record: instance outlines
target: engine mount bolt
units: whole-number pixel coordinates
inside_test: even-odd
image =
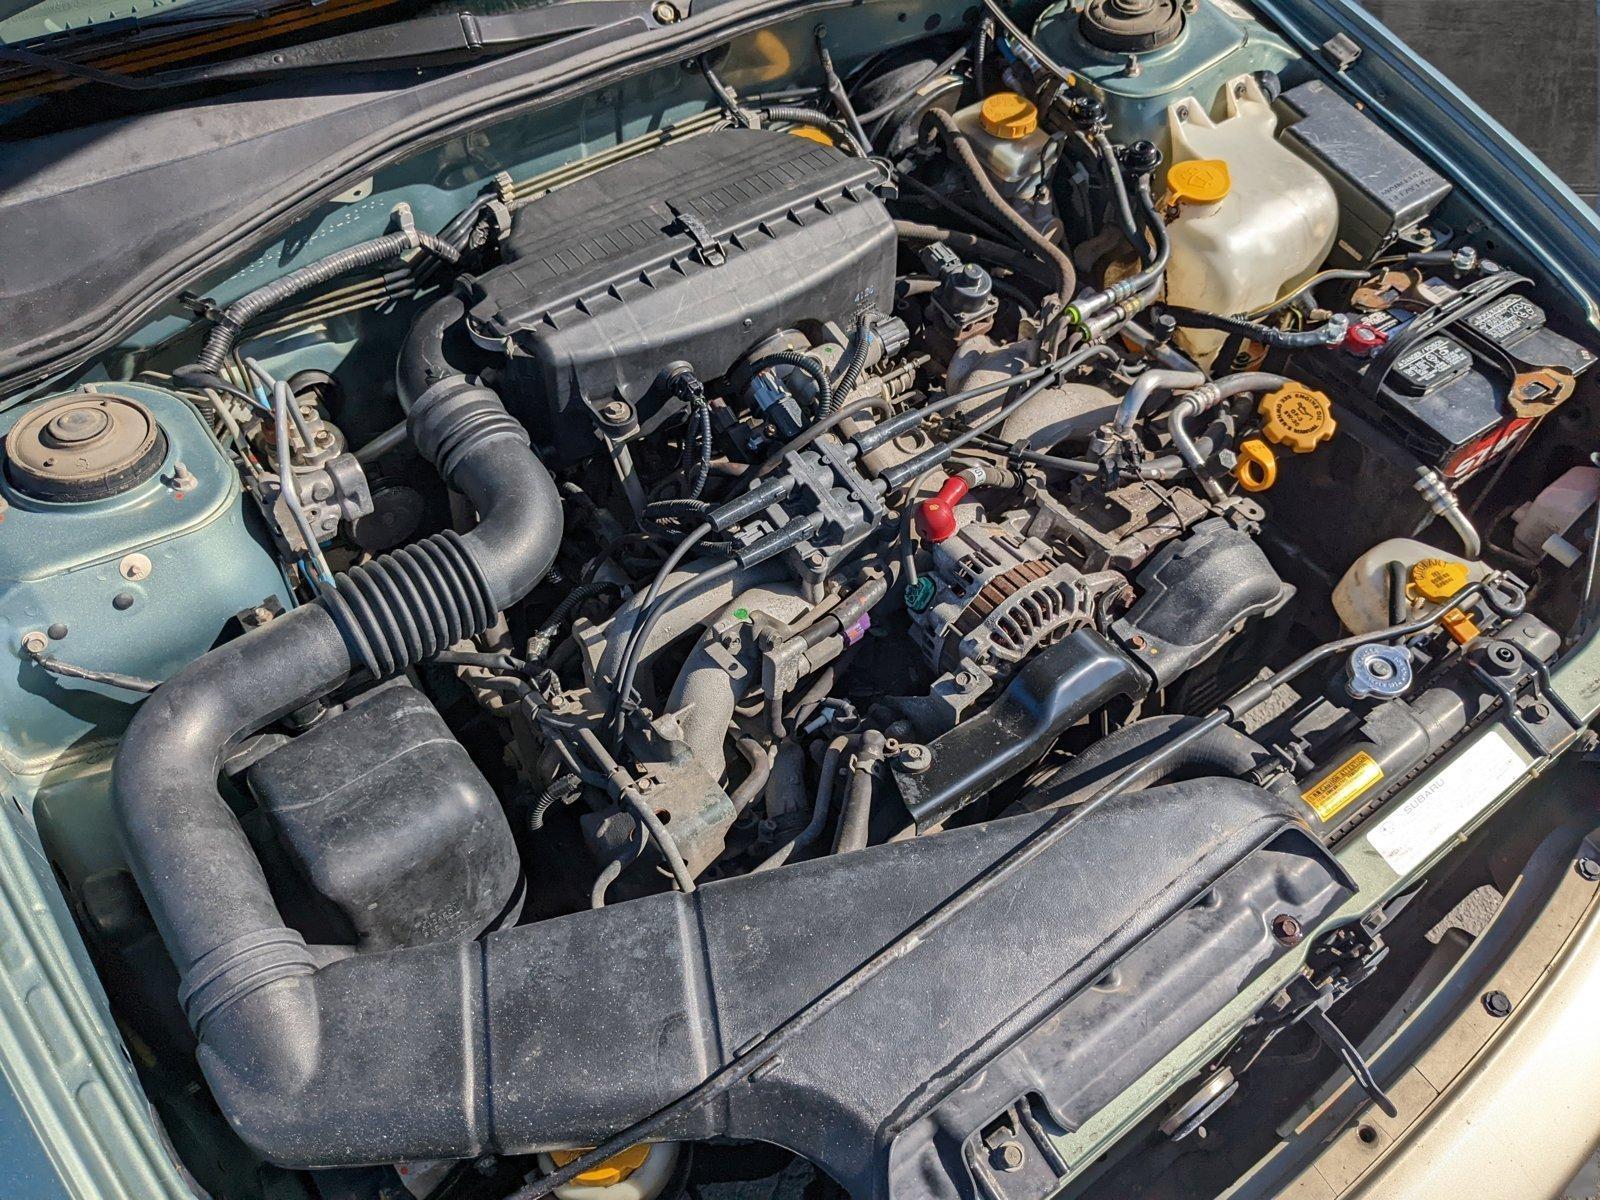
[[[1025,1152],[1021,1144],[1015,1141],[1007,1141],[994,1149],[992,1153],[992,1161],[998,1169],[1010,1172],[1019,1170],[1024,1165],[1026,1157]]]
[[[1302,940],[1303,934],[1302,927],[1298,919],[1289,914],[1279,914],[1272,919],[1271,928],[1273,937],[1282,944],[1288,946],[1294,946]]]
[[[611,425],[622,425],[628,422],[632,416],[632,407],[625,400],[613,400],[602,406],[599,414],[602,420]]]
[[[1492,1016],[1498,1018],[1504,1018],[1510,1015],[1513,1006],[1509,997],[1503,991],[1493,990],[1483,994],[1482,1003],[1486,1011]]]
[[[1600,881],[1600,860],[1588,857],[1584,857],[1577,860],[1575,868],[1580,877],[1591,882]]]

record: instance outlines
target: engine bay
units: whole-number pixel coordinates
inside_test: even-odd
[[[855,1195],[1045,1197],[1074,1176],[1045,1133],[1077,1130],[1358,890],[1335,853],[1409,783],[1497,713],[1533,757],[1562,749],[1586,723],[1551,690],[1551,668],[1584,626],[1595,572],[1594,339],[1565,297],[1441,173],[1245,10],[1223,0],[1053,4],[1024,32],[986,9],[866,44],[802,18],[661,70],[638,90],[683,89],[702,109],[633,137],[576,139],[541,173],[500,171],[492,134],[424,161],[474,198],[440,224],[372,181],[73,380],[0,409],[0,588],[18,669],[5,678],[0,761],[35,825],[167,1126],[224,1126],[301,1194],[194,1168],[215,1195],[649,1200],[680,1194],[729,1144],[779,1144]],[[1435,848],[1377,850],[1404,877]],[[860,18],[904,27],[906,12],[868,4]],[[1327,1003],[1297,994],[1280,1027]]]

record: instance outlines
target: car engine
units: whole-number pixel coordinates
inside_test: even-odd
[[[996,1121],[1023,1138],[1037,1119],[1072,1128],[1180,1041],[1214,988],[1286,952],[1274,913],[1331,914],[1352,890],[1331,852],[1406,779],[1498,705],[1517,709],[1532,745],[1578,723],[1541,697],[1576,599],[1600,474],[1560,447],[1594,354],[1537,277],[1490,244],[1444,178],[1293,54],[1209,49],[1235,5],[1098,3],[1050,8],[1028,37],[989,18],[869,56],[809,96],[769,98],[717,52],[671,68],[703,92],[705,113],[528,178],[486,174],[472,204],[441,226],[381,194],[386,229],[245,285],[220,280],[180,328],[59,390],[5,408],[0,588],[19,661],[6,689],[5,760],[22,776],[115,757],[110,793],[125,863],[56,843],[56,864],[118,1007],[138,1006],[140,1041],[201,1068],[204,1098],[263,1160],[366,1197],[473,1176],[474,1195],[650,1200],[685,1186],[696,1144],[779,1142],[858,1195],[1045,1196],[988,1166]],[[1205,987],[1162,974],[1184,937],[1229,966]],[[1087,987],[1138,960],[1144,989]],[[72,797],[40,787],[41,828]]]

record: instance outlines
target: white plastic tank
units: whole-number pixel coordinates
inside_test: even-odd
[[[999,91],[952,114],[996,186],[1015,210],[1051,240],[1058,240],[1062,228],[1047,181],[1058,157],[1058,148],[1051,136],[1039,127],[1038,109],[1025,97],[1015,92]]]
[[[1278,118],[1254,77],[1244,74],[1225,85],[1225,113],[1218,121],[1192,96],[1176,102],[1167,109],[1173,159],[1168,171],[1168,193],[1178,206],[1178,216],[1167,226],[1172,248],[1166,286],[1168,302],[1224,315],[1241,315],[1270,304],[1310,277],[1324,263],[1334,244],[1339,218],[1337,199],[1329,182],[1304,160],[1276,141]],[[1186,349],[1208,365],[1226,339],[1225,333],[1206,330],[1183,330],[1179,337]]]
[[[1428,564],[1423,570],[1446,564],[1459,568],[1466,582],[1481,580],[1489,573],[1486,565],[1409,538],[1392,538],[1375,545],[1354,562],[1336,586],[1332,596],[1333,605],[1344,627],[1352,633],[1364,633],[1390,626],[1388,563],[1400,562],[1408,585],[1412,584],[1417,564]],[[1406,588],[1407,620],[1437,611],[1442,606],[1428,601],[1412,586]]]

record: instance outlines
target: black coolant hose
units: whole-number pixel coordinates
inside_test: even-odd
[[[294,297],[352,271],[384,263],[415,249],[425,249],[448,262],[456,262],[459,256],[455,247],[430,234],[415,230],[386,235],[352,246],[302,267],[248,293],[225,308],[209,333],[196,361],[200,369],[212,375],[220,372],[240,333],[255,318]]]
[[[377,678],[389,676],[487,628],[541,579],[556,555],[563,527],[559,496],[547,470],[529,448],[529,437],[492,392],[458,376],[441,380],[413,399],[407,426],[420,454],[475,506],[480,521],[470,532],[442,532],[350,569],[325,595],[203,655],[157,691],[137,713],[116,756],[113,784],[121,833],[132,868],[182,978],[181,998],[192,1025],[204,1038],[207,1022],[275,981],[311,973],[315,965],[300,936],[284,926],[250,844],[217,786],[218,767],[229,744],[332,690],[363,669]]]

